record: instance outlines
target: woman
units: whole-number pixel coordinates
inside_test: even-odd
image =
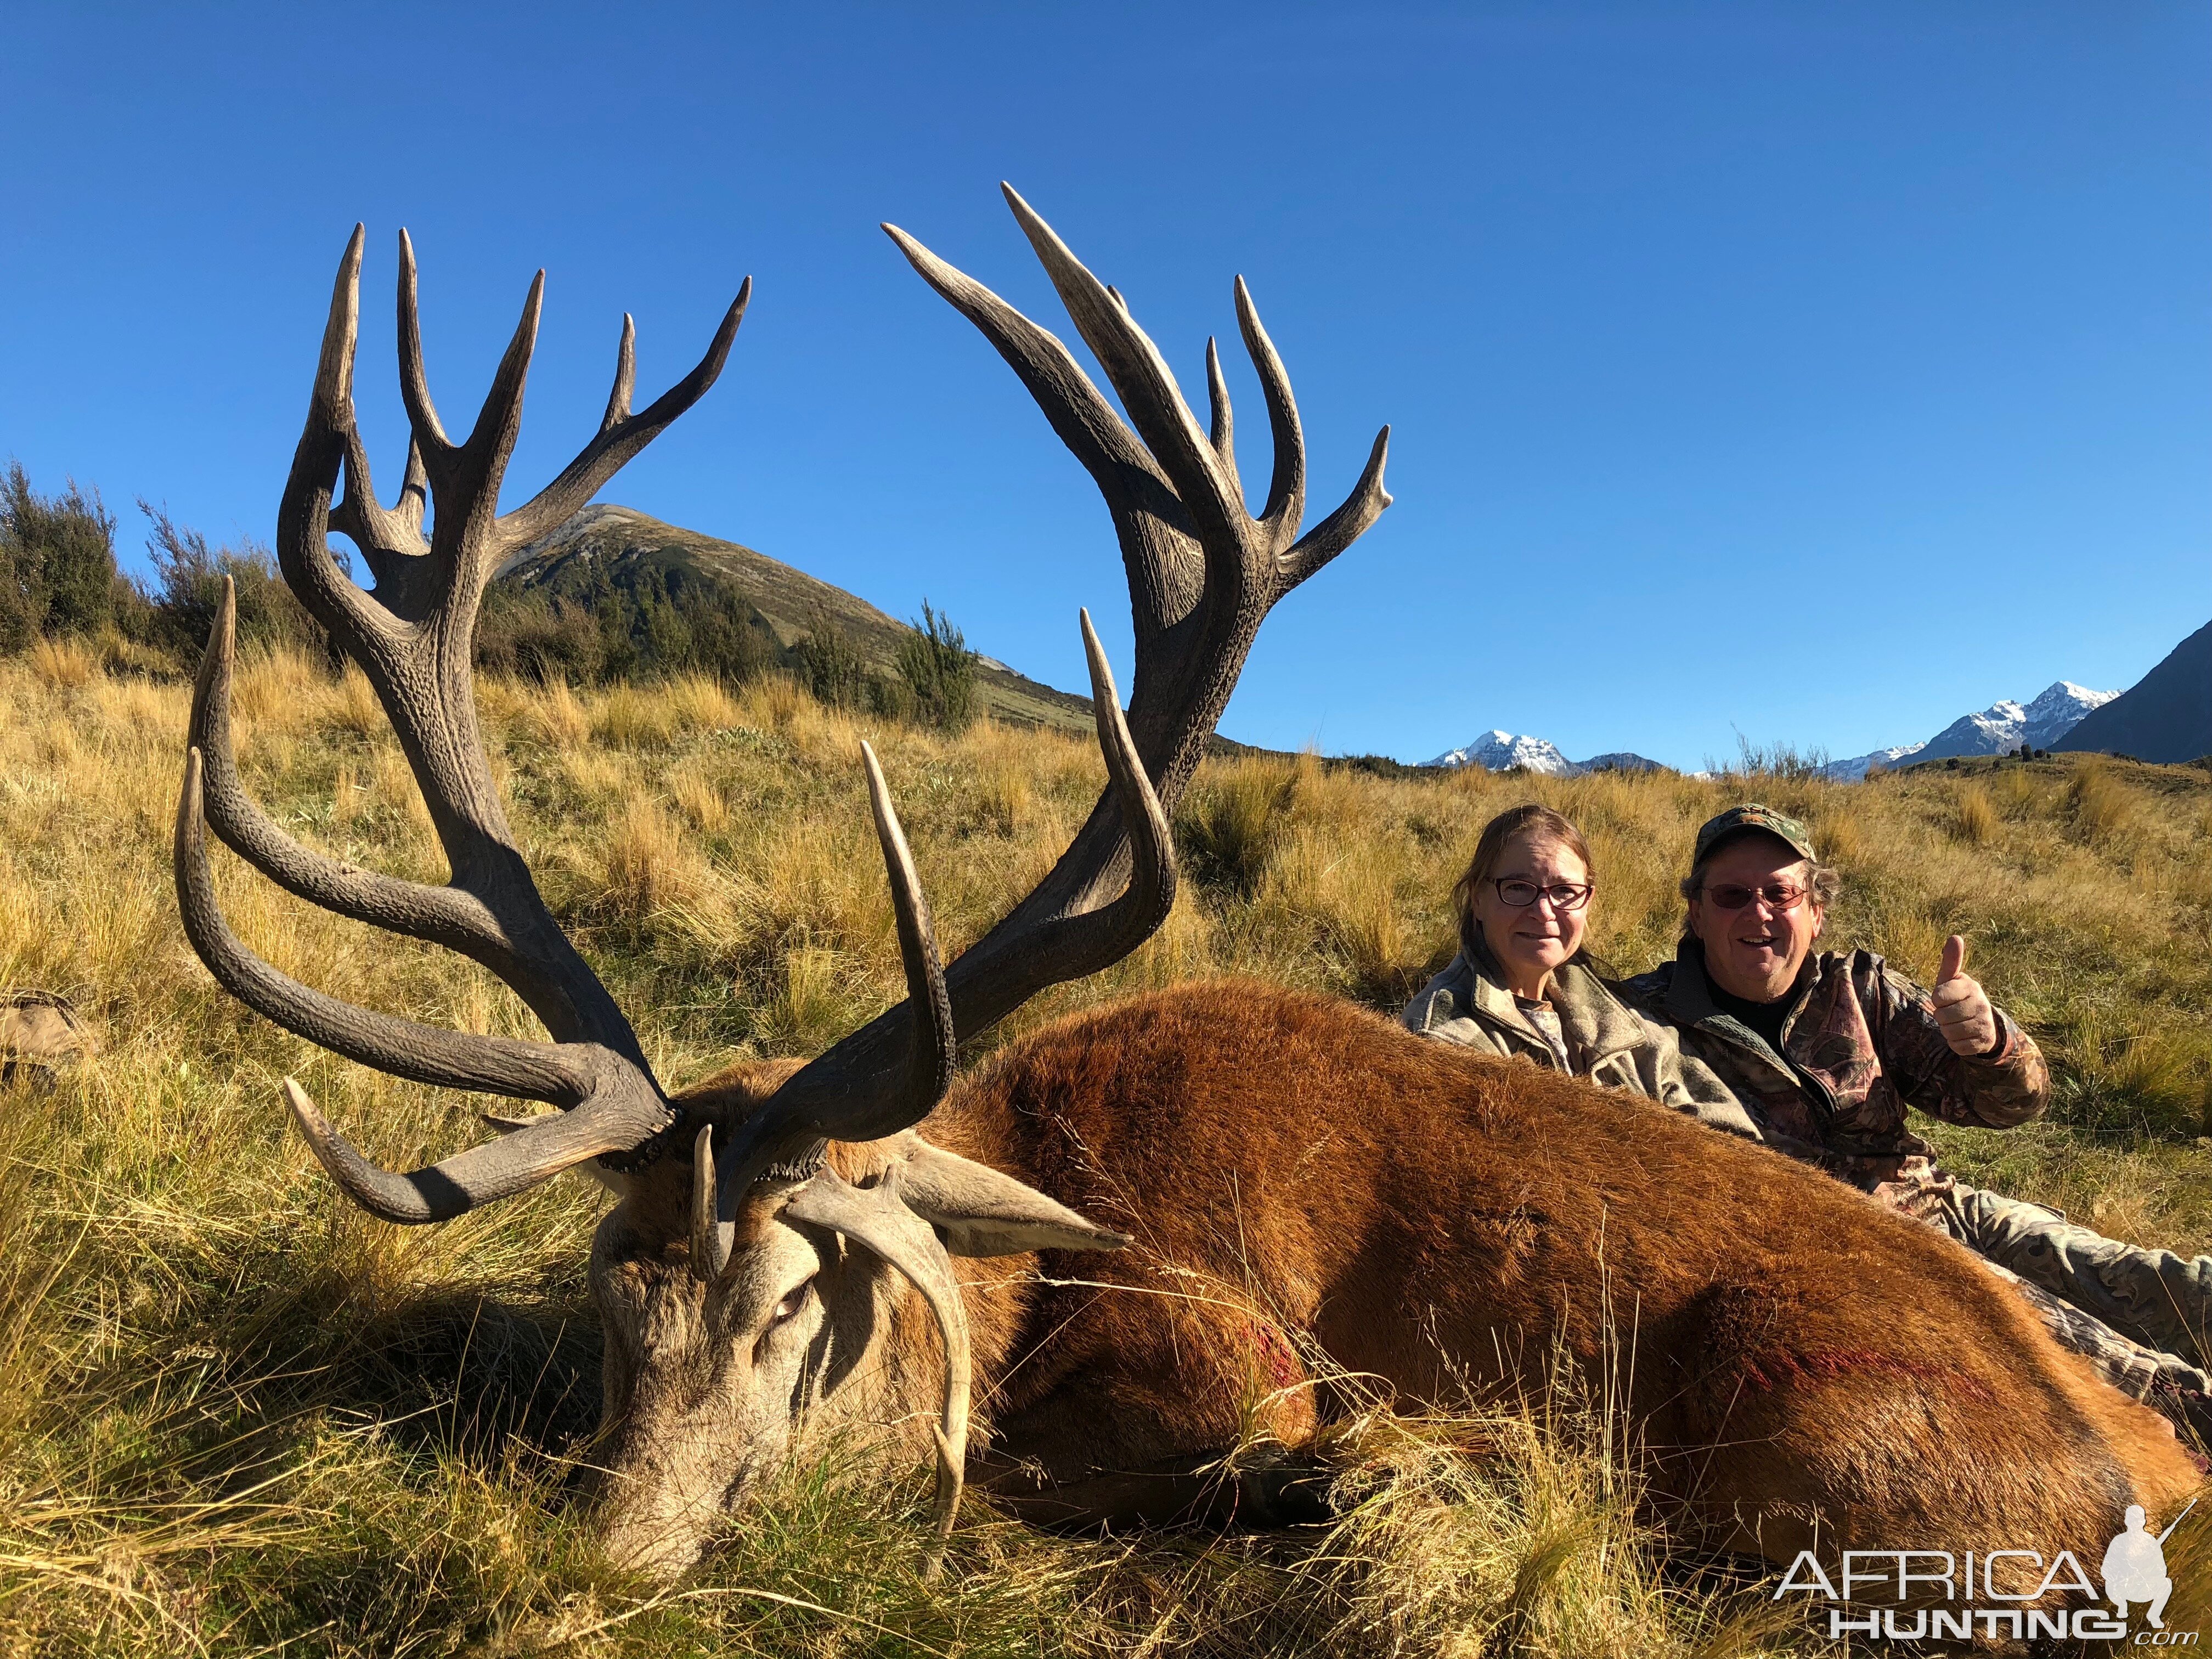
[[[1595,880],[1587,842],[1570,820],[1533,802],[1508,811],[1490,821],[1455,892],[1462,951],[1410,1003],[1401,1018],[1415,1033],[1638,1092],[1720,1128],[1755,1139],[1760,1137],[1733,1094],[1702,1061],[1681,1053],[1674,1032],[1624,1006],[1593,970],[1584,943]]]

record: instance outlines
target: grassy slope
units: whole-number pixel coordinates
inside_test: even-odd
[[[473,1139],[476,1102],[371,1076],[289,1039],[216,992],[179,935],[166,868],[187,688],[104,677],[90,656],[52,647],[0,668],[0,983],[65,989],[98,1021],[107,1051],[53,1088],[0,1094],[0,1653],[732,1653],[1673,1654],[1811,1650],[1743,1588],[1696,1577],[1638,1529],[1603,1421],[1562,1394],[1549,1421],[1361,1422],[1346,1431],[1350,1518],[1325,1537],[1102,1544],[1044,1538],[969,1506],[943,1585],[913,1577],[926,1473],[883,1484],[853,1447],[795,1468],[726,1551],[673,1596],[655,1597],[595,1561],[563,1482],[596,1408],[596,1340],[581,1266],[602,1199],[570,1180],[440,1229],[386,1227],[339,1199],[283,1122],[274,1089],[289,1070],[381,1162],[406,1164]],[[1856,787],[1759,781],[1765,797],[1809,816],[1850,879],[1834,929],[1928,975],[1947,931],[1971,934],[1976,969],[2054,1052],[2064,1084],[2058,1122],[2005,1135],[1940,1133],[1954,1164],[2142,1242],[2212,1246],[2205,1109],[2212,796],[2201,773],[2072,762],[1898,775]],[[586,696],[486,686],[485,720],[520,830],[552,903],[635,1016],[661,1075],[680,1083],[741,1054],[814,1051],[896,994],[896,951],[854,757],[860,727],[775,681],[733,699],[703,684]],[[1013,1028],[1125,990],[1227,969],[1395,1004],[1446,951],[1445,893],[1485,817],[1534,793],[1584,824],[1604,881],[1599,945],[1625,969],[1669,948],[1680,849],[1729,788],[1679,778],[1395,778],[1250,757],[1207,763],[1181,825],[1194,880],[1162,935],[1114,972],[1039,999]],[[950,952],[976,935],[1054,857],[1103,781],[1098,760],[1074,737],[985,726],[961,738],[878,734]],[[430,880],[441,873],[413,786],[367,689],[282,659],[254,665],[240,685],[240,744],[249,780],[295,833],[369,865]],[[308,911],[223,856],[218,880],[240,932],[279,965],[341,996],[471,1030],[530,1031],[515,1000],[470,964]]]
[[[735,590],[765,618],[781,646],[789,647],[811,631],[817,614],[825,615],[842,629],[869,670],[887,676],[896,674],[896,652],[909,627],[855,596],[745,546],[669,525],[633,509],[604,503],[585,508],[553,533],[533,544],[528,557],[505,571],[501,579],[526,583],[564,559],[581,555],[611,562],[647,553],[671,557]],[[996,718],[1073,732],[1090,730],[1089,700],[1042,684],[994,662],[979,665],[978,681],[985,708]]]

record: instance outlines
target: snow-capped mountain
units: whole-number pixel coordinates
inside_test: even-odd
[[[1613,770],[1638,771],[1659,769],[1658,763],[1628,751],[1613,751],[1581,763],[1571,762],[1551,741],[1528,735],[1516,736],[1497,728],[1480,735],[1467,744],[1435,757],[1425,764],[1450,769],[1474,764],[1494,773],[1515,768],[1553,776],[1575,776],[1595,771]]]
[[[2027,704],[2002,699],[1984,710],[1961,717],[1930,739],[1831,763],[1825,769],[1828,776],[1846,781],[1863,779],[1871,765],[1886,768],[1902,763],[1954,757],[2000,754],[2025,744],[2039,748],[2053,747],[2091,712],[2119,696],[2118,691],[2095,691],[2063,680],[2055,683]]]
[[[1450,769],[1476,764],[1489,771],[1502,771],[1517,766],[1523,769],[1549,775],[1571,775],[1576,769],[1558,748],[1547,740],[1529,736],[1515,736],[1498,728],[1483,733],[1468,744],[1436,757],[1425,764]]]

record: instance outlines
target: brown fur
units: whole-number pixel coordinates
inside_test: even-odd
[[[1965,1249],[1813,1171],[1629,1096],[1428,1042],[1351,1005],[1254,983],[1214,982],[1149,995],[1065,1019],[1011,1047],[959,1085],[921,1128],[929,1141],[1000,1170],[1136,1240],[1129,1249],[960,1261],[974,1334],[978,1395],[994,1441],[977,1472],[1036,1513],[1162,1519],[1189,1501],[1172,1473],[1200,1468],[1259,1434],[1296,1449],[1340,1403],[1332,1384],[1309,1381],[1307,1355],[1377,1382],[1407,1406],[1535,1396],[1562,1357],[1595,1382],[1609,1372],[1627,1403],[1662,1506],[1708,1540],[1786,1560],[1820,1528],[1840,1547],[2101,1549],[2130,1501],[2169,1516],[2198,1477],[2163,1420],[2105,1385]],[[890,1375],[917,1417],[928,1410],[933,1329],[915,1304],[892,1322]],[[630,1228],[680,1253],[684,1214],[678,1171],[632,1198]],[[788,1068],[744,1067],[690,1091],[686,1103],[720,1116],[748,1111]],[[873,1149],[837,1146],[832,1157],[848,1178],[868,1178]]]

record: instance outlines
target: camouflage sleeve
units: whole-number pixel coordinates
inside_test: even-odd
[[[1968,1126],[1999,1128],[2014,1127],[2042,1115],[2049,1103],[2049,1073],[2037,1044],[2007,1015],[1994,1009],[2000,1035],[1996,1048],[1986,1057],[1970,1058],[1954,1054],[1941,1031],[1929,992],[1885,966],[1880,972],[1881,1018],[1877,1025],[1882,1065],[1907,1103],[1945,1121]]]

